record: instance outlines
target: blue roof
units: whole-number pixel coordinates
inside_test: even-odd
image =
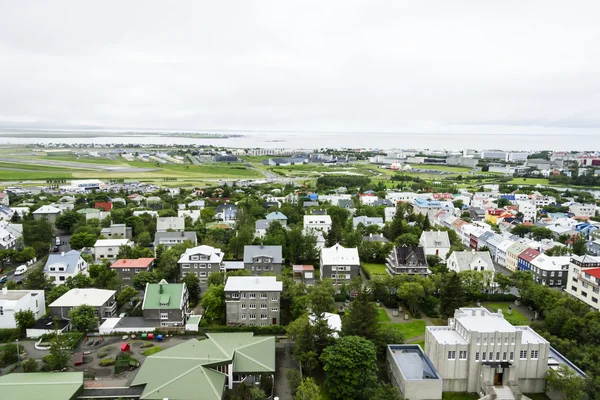
[[[50,254],[44,268],[44,272],[49,273],[49,266],[53,264],[61,264],[65,266],[65,272],[72,273],[76,271],[76,267],[80,257],[81,253],[75,250],[72,250],[68,252],[63,254]]]
[[[514,194],[513,196],[512,194],[510,195],[504,194],[499,197],[512,201],[514,201],[516,199]]]
[[[415,204],[420,207],[441,207],[441,205],[440,201],[435,200],[431,200],[420,198],[416,198],[414,201]]]
[[[307,198],[312,201],[314,201],[318,200],[318,194],[314,193],[310,193],[312,194],[306,194],[308,195],[301,197],[303,198]]]

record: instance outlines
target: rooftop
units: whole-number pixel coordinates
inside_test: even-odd
[[[482,307],[476,307],[474,308],[461,308],[455,311],[454,319],[458,323],[462,324],[465,329],[475,332],[516,332],[516,328],[505,319],[501,312],[499,313],[493,313]]]
[[[18,300],[26,296],[31,293],[38,293],[42,291],[24,290],[7,290],[7,292],[0,291],[0,300],[2,300],[13,301]]]
[[[116,291],[112,290],[89,288],[75,288],[70,290],[51,304],[50,307],[76,307],[84,304],[92,306],[100,306],[107,302],[110,298],[116,294]]]
[[[329,248],[325,248],[321,249],[321,257],[322,263],[321,268],[324,265],[335,265],[339,264],[356,265],[360,265],[360,260],[357,248],[345,248],[339,244],[337,244]]]
[[[3,399],[52,400],[60,400],[71,399],[83,386],[83,372],[64,372],[56,373],[41,372],[37,373],[11,373],[0,377],[0,391]]]
[[[111,268],[148,268],[152,262],[156,259],[152,258],[141,258],[137,259],[119,259],[109,267]]]
[[[48,273],[50,272],[49,268],[52,266],[65,266],[65,273],[72,273],[76,271],[76,268],[80,258],[81,252],[74,250],[65,253],[57,254],[50,254],[44,267],[44,272]]]
[[[282,246],[278,245],[269,246],[267,245],[245,245],[244,248],[244,263],[253,263],[254,258],[259,257],[265,257],[272,258],[272,263],[282,263]]]
[[[282,282],[278,282],[274,276],[262,276],[258,277],[244,276],[232,276],[227,278],[225,286],[225,291],[275,291],[282,291]]]
[[[142,306],[142,310],[151,309],[182,309],[184,299],[183,299],[185,283],[167,283],[164,279],[155,284],[147,283]]]
[[[94,247],[102,246],[103,247],[119,247],[124,245],[128,245],[129,241],[128,239],[98,239],[95,244]]]
[[[293,272],[312,271],[314,271],[314,266],[310,265],[293,265],[292,268],[293,268]]]
[[[410,380],[437,379],[441,379],[437,371],[430,360],[419,345],[389,345],[388,348],[393,358],[405,379]]]

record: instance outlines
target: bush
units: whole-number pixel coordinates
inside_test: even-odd
[[[17,352],[17,345],[13,343],[9,343],[0,349],[0,367],[4,367],[17,362],[18,361]]]
[[[294,397],[298,388],[302,382],[302,379],[301,374],[299,370],[294,368],[290,368],[285,371],[291,391]]]
[[[146,342],[141,344],[140,348],[149,348],[154,346],[155,345],[151,342]]]
[[[107,356],[115,350],[114,346],[109,346],[102,348],[98,353],[98,358],[103,358]]]
[[[31,358],[27,359],[28,360],[23,361],[22,366],[24,372],[33,372],[37,371],[38,367],[38,363],[35,359]]]
[[[5,329],[0,329],[0,342],[13,342],[20,337],[20,333],[19,329],[16,329],[9,328]]]
[[[103,367],[107,366],[111,366],[115,364],[115,359],[113,358],[106,358],[101,360],[99,365]]]
[[[160,346],[154,346],[152,347],[147,349],[141,352],[141,354],[147,357],[159,352],[163,350]]]
[[[219,326],[201,327],[200,330],[202,333],[207,332],[252,332],[258,335],[282,335],[286,334],[286,327],[279,325],[269,325],[265,326]]]
[[[500,293],[496,294],[484,294],[482,297],[481,302],[514,302],[518,297],[512,294],[505,294]]]

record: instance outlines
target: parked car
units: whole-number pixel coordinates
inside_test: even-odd
[[[2,276],[0,279],[0,284],[3,284],[7,282],[8,281],[8,277],[6,276]]]
[[[28,269],[26,265],[22,265],[18,267],[17,267],[14,273],[15,276],[23,275],[27,270]]]

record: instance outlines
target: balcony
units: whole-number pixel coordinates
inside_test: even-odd
[[[117,305],[116,301],[112,301],[114,302],[107,304],[104,310],[105,316],[106,317],[111,317],[115,315],[117,309]]]

